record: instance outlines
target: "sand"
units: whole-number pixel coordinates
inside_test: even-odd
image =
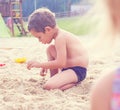
[[[32,37],[14,37],[10,38],[0,38],[0,64],[5,64],[5,66],[0,67],[0,110],[53,110],[89,110],[90,101],[89,100],[90,92],[91,88],[94,84],[94,81],[98,79],[104,72],[103,71],[110,68],[113,68],[113,65],[118,67],[120,60],[120,53],[118,45],[116,48],[117,51],[113,52],[115,54],[112,54],[108,57],[102,57],[98,59],[93,56],[95,55],[90,54],[90,63],[88,69],[87,78],[80,84],[70,89],[64,91],[58,90],[50,90],[50,91],[42,89],[42,86],[49,77],[49,74],[46,75],[48,76],[42,77],[39,74],[40,69],[35,69],[28,70],[26,67],[26,63],[17,63],[15,62],[15,58],[24,57],[26,57],[27,61],[34,59],[43,62],[47,60],[45,52],[47,45],[42,45],[44,44],[39,43],[37,39]],[[88,40],[84,38],[83,42],[87,45]]]

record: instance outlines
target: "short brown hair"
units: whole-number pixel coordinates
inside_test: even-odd
[[[53,29],[56,25],[55,14],[48,9],[46,8],[41,8],[36,10],[29,16],[28,25],[28,30],[31,31],[29,30],[33,29],[37,32],[45,32],[45,27],[48,26],[52,27]]]

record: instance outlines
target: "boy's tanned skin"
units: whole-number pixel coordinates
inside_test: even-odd
[[[29,61],[27,65],[27,68],[30,69],[34,67],[37,68],[42,68],[41,73],[41,75],[44,75],[44,73],[48,68],[50,71],[51,76],[49,80],[44,84],[43,88],[46,89],[50,90],[51,89],[59,89],[64,90],[69,88],[72,87],[77,84],[78,80],[78,77],[73,69],[69,68],[71,67],[74,68],[74,67],[79,69],[83,68],[83,71],[85,71],[85,73],[81,73],[81,74],[85,74],[83,79],[81,79],[81,81],[85,78],[86,74],[86,69],[88,65],[88,55],[85,49],[82,45],[80,41],[76,36],[71,33],[68,32],[61,29],[56,25],[55,18],[54,14],[49,10],[44,8],[40,9],[39,9],[30,16],[29,21],[28,27],[29,30],[31,34],[37,38],[38,38],[38,40],[44,44],[50,44],[47,49],[47,52],[48,62],[41,63],[36,61]],[[34,24],[35,22],[35,15],[37,19],[41,18],[44,21]],[[35,26],[29,26],[33,23]],[[42,25],[46,25],[45,26],[41,28]],[[38,26],[39,29],[36,28],[38,24]],[[43,19],[43,17],[45,17],[44,20]],[[40,21],[42,21],[41,20],[37,20]],[[48,25],[47,23],[48,21]],[[53,40],[53,44],[52,42]]]

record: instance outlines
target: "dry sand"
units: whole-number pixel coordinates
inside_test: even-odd
[[[42,89],[42,86],[49,77],[49,73],[46,77],[43,77],[39,76],[39,69],[37,69],[27,70],[26,65],[26,63],[21,64],[15,62],[15,58],[22,57],[26,57],[27,61],[33,59],[43,62],[42,61],[47,61],[45,51],[47,45],[40,44],[37,39],[30,37],[22,37],[20,38],[0,38],[0,63],[5,63],[6,65],[2,67],[0,67],[0,110],[89,110],[89,94],[91,87],[94,84],[93,81],[98,78],[103,74],[103,70],[106,70],[106,68],[110,68],[114,66],[118,66],[120,62],[120,48],[118,47],[116,52],[108,57],[104,57],[97,59],[93,56],[91,52],[90,57],[90,63],[88,69],[88,74],[86,79],[80,84],[70,89],[64,91],[56,90],[47,91]],[[87,38],[82,41],[87,44]]]

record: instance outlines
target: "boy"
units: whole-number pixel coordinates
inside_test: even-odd
[[[86,51],[79,41],[79,39],[72,34],[61,29],[56,25],[55,16],[50,10],[45,8],[41,8],[32,13],[30,17],[29,16],[28,28],[29,32],[34,36],[41,42],[44,44],[49,44],[51,45],[47,48],[47,52],[48,62],[41,63],[36,61],[29,61],[27,64],[27,68],[30,69],[34,67],[37,68],[42,68],[42,70],[40,74],[43,76],[45,71],[48,69],[50,70],[51,77],[43,86],[43,88],[48,90],[53,89],[59,89],[64,90],[74,86],[75,85],[79,82],[85,79],[86,75],[87,68],[88,64],[88,55]],[[50,43],[54,40],[54,44],[51,44]],[[58,71],[61,70],[60,72]]]

